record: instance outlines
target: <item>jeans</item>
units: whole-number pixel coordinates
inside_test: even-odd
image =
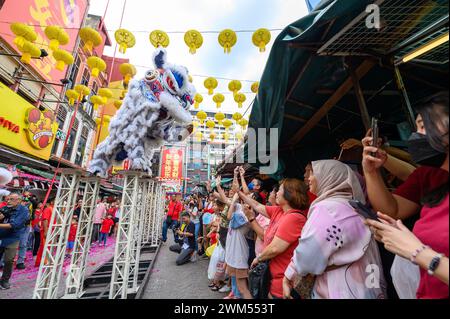
[[[242,297],[237,287],[237,282],[236,277],[232,276],[231,279],[231,283],[233,295],[238,298],[242,298]]]
[[[169,222],[168,224],[167,220],[163,222],[162,237],[163,242],[167,241],[167,233],[168,229],[172,229],[172,230],[174,234],[174,238],[175,242],[178,242],[178,236],[175,231],[175,230],[178,226],[179,225],[178,220],[171,220],[170,224]]]
[[[3,256],[4,258],[4,263],[3,274],[1,280],[5,282],[8,282],[12,274],[13,269],[14,259],[16,255],[17,249],[19,246],[19,241],[18,241],[6,247],[0,247],[0,258],[1,260]]]
[[[106,245],[107,241],[108,233],[100,233],[99,243],[101,243],[103,240],[103,244]]]
[[[191,248],[186,249],[182,249],[181,245],[179,244],[175,244],[171,246],[170,245],[169,250],[173,252],[179,253],[179,255],[176,260],[176,265],[179,266],[185,264],[189,262],[192,254],[195,250]]]
[[[25,230],[20,237],[19,246],[19,250],[17,264],[22,264],[25,262],[26,254],[28,248],[28,244],[29,236],[31,230],[31,226],[27,226]]]
[[[195,251],[198,251],[198,242],[197,240],[199,235],[200,227],[200,223],[196,223],[195,226]]]

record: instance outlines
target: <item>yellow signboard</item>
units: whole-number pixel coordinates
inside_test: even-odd
[[[53,112],[49,111],[42,112],[17,94],[2,83],[0,83],[0,143],[9,147],[45,160],[49,159],[58,128],[58,124],[55,120],[55,116]]]

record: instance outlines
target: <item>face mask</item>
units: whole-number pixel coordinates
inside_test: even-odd
[[[253,183],[249,183],[248,185],[248,189],[251,190],[255,189],[254,188],[254,184]]]
[[[412,159],[416,164],[435,167],[440,167],[445,159],[446,155],[443,153],[436,151],[430,144],[427,139],[425,135],[416,132],[413,133],[408,141],[408,151],[411,155]]]

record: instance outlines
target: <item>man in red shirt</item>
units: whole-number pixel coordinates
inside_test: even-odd
[[[167,242],[167,233],[168,229],[172,229],[174,233],[174,238],[176,243],[178,239],[178,237],[175,231],[179,224],[178,219],[179,221],[180,213],[182,212],[183,208],[182,204],[178,195],[172,195],[171,200],[169,203],[168,208],[168,213],[167,211],[166,219],[163,224],[162,237],[163,242]]]
[[[37,256],[36,255],[35,267],[39,267],[40,265],[43,252],[46,242],[45,243],[48,230],[51,220],[53,208],[53,203],[54,202],[50,201],[46,203],[46,207],[43,211],[41,219],[41,227],[40,236],[41,238],[39,250]]]

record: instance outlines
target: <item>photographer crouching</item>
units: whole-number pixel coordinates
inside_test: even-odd
[[[0,209],[0,260],[4,255],[4,263],[3,274],[0,280],[0,289],[9,289],[10,285],[9,280],[12,274],[14,259],[18,249],[21,236],[26,229],[29,221],[29,209],[21,205],[22,197],[19,193],[12,193],[6,198],[7,206]]]

